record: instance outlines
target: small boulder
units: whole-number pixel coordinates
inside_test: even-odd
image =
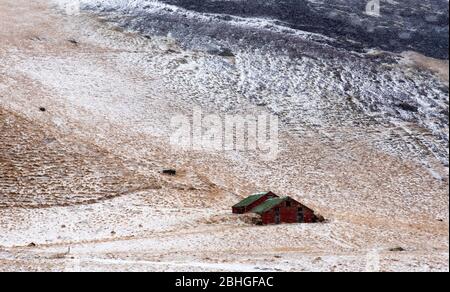
[[[222,57],[235,57],[235,55],[230,49],[226,48],[221,50],[220,51],[218,55]]]
[[[394,252],[401,252],[405,251],[405,249],[399,246],[398,247],[390,248],[389,251]]]
[[[178,172],[174,169],[163,169],[162,172],[162,174],[173,176],[175,176],[177,173]]]
[[[74,39],[70,39],[67,41],[74,45],[78,45],[80,43]]]
[[[397,106],[403,110],[405,111],[412,112],[418,112],[419,110],[418,106],[412,105],[404,102],[397,105]]]
[[[235,57],[235,55],[232,51],[231,49],[227,48],[214,48],[207,50],[207,52],[212,55],[215,55],[223,57]]]

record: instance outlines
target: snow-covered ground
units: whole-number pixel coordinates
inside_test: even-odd
[[[274,51],[272,44],[262,46],[246,43],[233,45],[232,38],[211,43],[212,48],[230,47],[234,55],[222,56],[212,49],[186,43],[175,27],[174,34],[153,34],[138,25],[143,18],[130,18],[124,11],[83,12],[79,15],[66,15],[64,11],[44,0],[0,0],[0,23],[5,29],[0,32],[0,111],[2,135],[0,141],[0,270],[83,270],[304,271],[359,271],[374,268],[385,271],[448,270],[448,135],[448,120],[441,111],[448,110],[448,85],[442,69],[446,62],[409,53],[402,55],[377,51],[365,53],[344,51],[322,41],[330,38],[309,32],[295,35],[295,41],[284,50]],[[208,152],[178,149],[169,144],[171,117],[181,114],[191,115],[195,107],[217,115],[271,113],[280,117],[280,152],[276,160],[268,161],[251,152]],[[300,200],[326,217],[328,223],[307,225],[253,226],[246,218],[230,215],[230,206],[249,193],[268,189]],[[166,167],[176,167],[178,176],[170,177],[158,173]],[[142,6],[143,1],[108,1],[113,4],[132,3]],[[251,32],[259,27],[253,22],[241,31]],[[283,40],[276,27],[270,32],[276,40]]]
[[[206,2],[167,0],[159,1],[119,1],[85,0],[80,2],[82,10],[101,14],[109,21],[127,30],[136,31],[148,36],[160,35],[169,37],[182,47],[207,52],[212,55],[228,49],[236,56],[234,64],[212,57],[192,59],[176,58],[171,62],[187,62],[187,65],[176,66],[175,70],[167,70],[167,58],[154,59],[152,63],[164,71],[164,82],[179,91],[190,90],[188,103],[193,100],[205,107],[214,105],[224,112],[235,112],[245,108],[240,101],[260,106],[279,116],[290,130],[304,136],[304,129],[309,128],[336,137],[334,127],[352,126],[356,123],[364,125],[385,123],[391,130],[381,133],[374,133],[372,139],[377,147],[396,155],[414,157],[436,173],[427,155],[448,166],[448,76],[448,61],[433,66],[442,72],[443,81],[427,71],[410,69],[406,64],[418,59],[409,54],[398,55],[378,50],[384,48],[399,52],[416,49],[433,56],[446,57],[448,42],[448,18],[443,11],[448,3],[438,0],[416,7],[410,3],[383,3],[383,17],[371,18],[364,14],[364,5],[336,0],[326,4],[321,1],[288,1],[280,4],[270,1],[264,4],[257,1],[225,1]],[[136,54],[133,61],[149,74],[155,68]],[[204,68],[188,78],[177,73],[191,70],[197,66]],[[395,31],[399,28],[416,31],[403,41],[400,36],[404,31]],[[350,22],[338,25],[330,14]],[[365,37],[374,39],[366,44]],[[394,5],[388,12],[386,6]],[[129,55],[119,57],[130,59]],[[426,37],[438,38],[433,41]]]

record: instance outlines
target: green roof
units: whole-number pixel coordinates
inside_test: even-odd
[[[273,198],[266,201],[253,209],[251,212],[259,214],[265,213],[266,212],[277,206],[283,202],[289,199],[289,197],[286,197],[282,198]]]
[[[258,200],[269,193],[270,192],[262,192],[260,193],[254,194],[248,197],[237,204],[232,207],[234,207],[238,208],[242,207],[246,207],[250,205]]]

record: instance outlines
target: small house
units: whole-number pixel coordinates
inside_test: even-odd
[[[272,192],[261,192],[263,193],[258,193],[250,196],[240,202],[232,207],[232,210],[234,214],[243,214],[249,212],[261,204],[270,199],[277,198],[278,198],[278,196]]]
[[[266,200],[250,211],[257,214],[261,215],[261,220],[263,225],[273,224],[290,223],[314,223],[320,221],[319,217],[315,215],[314,211],[295,200],[290,197],[285,197],[281,198],[277,197]]]

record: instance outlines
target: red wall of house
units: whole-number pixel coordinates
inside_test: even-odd
[[[303,207],[304,214],[303,223],[312,223],[316,222],[316,217],[313,211],[297,202],[291,200],[291,207],[287,207],[285,201],[277,207],[280,209],[280,223],[298,223],[298,209]],[[276,224],[276,207],[261,215],[263,225]]]
[[[304,215],[304,223],[312,223],[316,222],[317,219],[313,211],[307,208],[305,208]]]

